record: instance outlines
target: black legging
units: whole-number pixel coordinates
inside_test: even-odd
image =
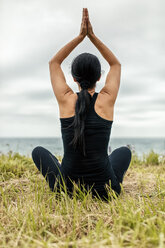
[[[61,171],[61,169],[60,171],[61,166],[60,162],[58,160],[53,154],[43,147],[39,146],[38,146],[32,150],[32,158],[39,171],[40,171],[45,178],[46,180],[49,184],[50,189],[53,191],[56,180]],[[110,162],[114,171],[115,174],[119,182],[121,183],[123,182],[123,178],[130,164],[131,159],[132,155],[131,151],[128,147],[124,146],[121,147],[116,149],[109,155]]]

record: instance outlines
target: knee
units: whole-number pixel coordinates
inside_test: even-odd
[[[130,161],[132,157],[132,152],[129,147],[125,146],[123,146],[119,148],[123,151],[123,152],[126,157],[127,157]]]
[[[31,154],[32,156],[33,161],[37,159],[37,157],[38,159],[40,155],[43,148],[42,146],[38,146],[33,149]]]

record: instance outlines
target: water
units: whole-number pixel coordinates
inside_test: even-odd
[[[42,146],[44,147],[54,154],[57,155],[63,156],[63,149],[62,138],[58,138],[54,137],[55,138],[0,138],[0,153],[7,153],[10,151],[17,152],[23,155],[30,156],[31,156],[31,152],[35,146]],[[147,153],[152,150],[151,149],[160,154],[165,155],[165,138],[113,138],[113,136],[110,140],[109,145],[108,154],[116,148],[117,148],[121,146],[125,146],[130,145],[131,149],[132,150],[134,150],[140,157],[144,154],[142,153]]]

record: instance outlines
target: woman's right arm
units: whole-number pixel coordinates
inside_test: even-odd
[[[87,36],[100,52],[102,55],[106,60],[110,66],[110,69],[107,75],[105,85],[101,90],[100,93],[107,95],[110,104],[114,104],[117,97],[118,92],[120,84],[121,69],[121,65],[119,61],[108,47],[102,42],[98,39],[94,33],[89,19],[88,11],[86,8],[87,14],[88,32]]]
[[[95,34],[92,34],[88,36],[92,43],[95,45],[102,55],[106,60],[109,64],[111,66],[118,64],[121,65],[119,61],[108,47],[102,42],[97,38]]]

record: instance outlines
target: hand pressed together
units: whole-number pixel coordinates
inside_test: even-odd
[[[90,38],[91,35],[94,34],[93,31],[93,29],[89,19],[88,9],[87,8],[83,8],[82,21],[81,25],[80,34],[82,36],[85,38],[86,35]]]

